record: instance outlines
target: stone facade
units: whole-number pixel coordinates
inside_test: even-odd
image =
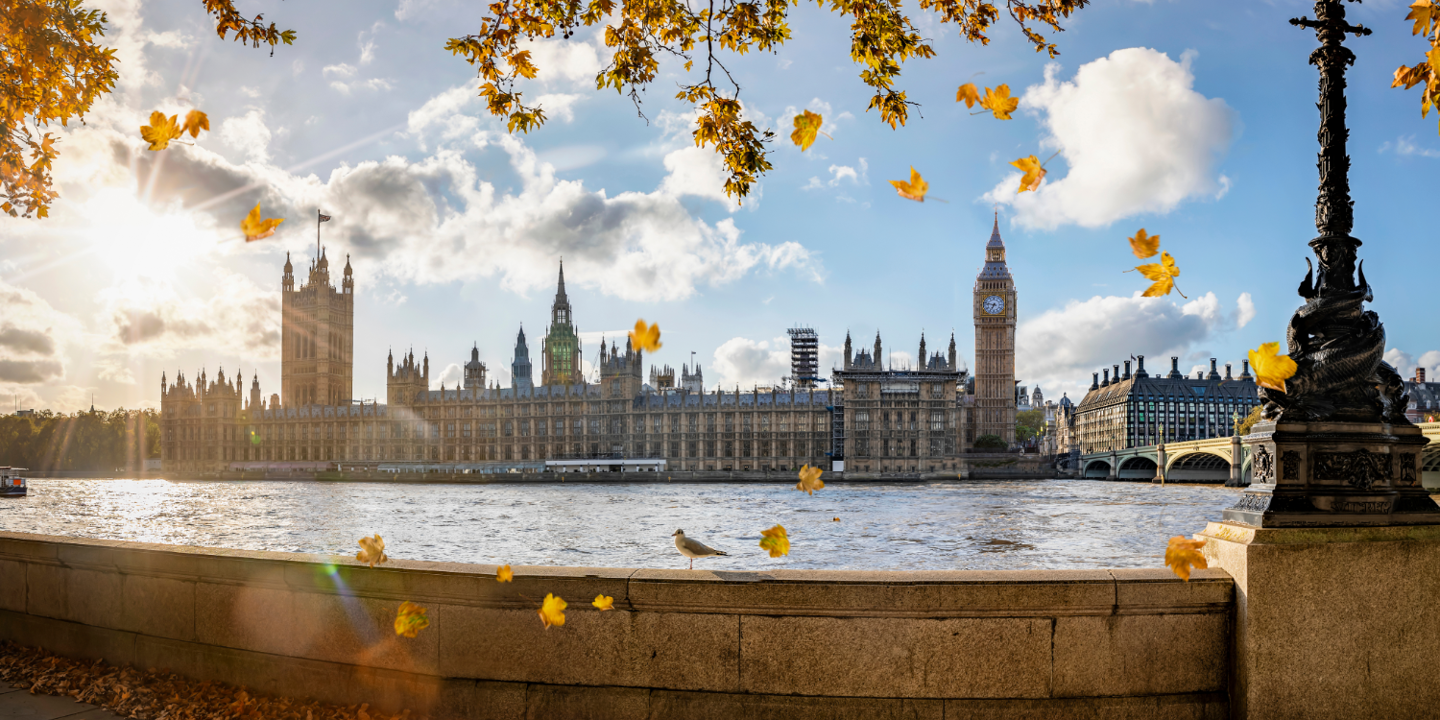
[[[968,408],[957,391],[964,386],[966,372],[958,369],[953,335],[950,342],[948,358],[937,352],[927,358],[925,340],[922,334],[919,347],[920,368],[884,367],[881,340],[877,332],[873,354],[862,350],[856,355],[847,334],[842,369],[833,373],[835,386],[843,389],[836,411],[842,418],[836,436],[837,458],[845,461],[846,472],[930,472],[959,470],[965,446],[961,430],[966,426]]]
[[[1244,418],[1258,403],[1258,389],[1246,363],[1241,375],[1235,378],[1228,363],[1222,378],[1212,357],[1210,373],[1199,372],[1196,377],[1187,377],[1178,371],[1178,357],[1172,357],[1172,369],[1168,374],[1151,376],[1145,369],[1143,355],[1137,357],[1137,367],[1132,376],[1131,361],[1125,360],[1123,377],[1118,364],[1113,366],[1114,378],[1108,369],[1094,375],[1092,385],[1075,412],[1075,440],[1084,454],[1174,442],[1233,436],[1235,415]]]
[[[282,280],[282,402],[288,405],[339,405],[349,403],[353,397],[354,285],[348,255],[339,292],[330,282],[328,259],[322,249],[318,258],[312,261],[307,281],[296,290],[293,269],[288,253]]]
[[[986,262],[976,279],[973,292],[973,310],[975,333],[974,403],[973,434],[966,436],[971,443],[979,435],[994,435],[1000,437],[1008,447],[1014,445],[1017,406],[1016,395],[1015,362],[1016,290],[1005,260],[1006,249],[998,231],[998,214],[986,250]]]

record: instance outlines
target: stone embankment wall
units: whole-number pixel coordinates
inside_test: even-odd
[[[812,571],[729,572],[516,566],[514,583],[496,583],[493,566],[395,560],[374,569],[326,556],[197,548],[0,532],[0,637],[67,655],[169,669],[191,677],[236,683],[255,690],[446,717],[659,719],[808,718],[1227,718],[1234,583],[1222,571],[1200,571],[1185,584],[1165,570],[878,572]],[[391,625],[402,600],[426,606],[431,624],[412,640],[396,636]],[[565,626],[544,630],[536,611],[547,592],[568,601]],[[615,611],[597,612],[589,603],[598,594],[613,596]]]

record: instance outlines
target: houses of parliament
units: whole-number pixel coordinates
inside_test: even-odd
[[[1015,293],[996,219],[973,291],[976,361],[973,374],[959,365],[953,332],[946,352],[929,353],[922,333],[914,365],[887,363],[878,331],[871,348],[856,351],[847,332],[842,363],[827,379],[795,377],[785,387],[705,390],[701,366],[645,367],[645,355],[626,339],[601,340],[595,377],[582,371],[583,349],[561,264],[549,324],[540,340],[538,383],[525,331],[517,332],[508,387],[495,382],[473,347],[458,385],[433,387],[428,355],[418,358],[411,352],[386,358],[386,403],[353,401],[354,275],[347,256],[339,289],[332,283],[326,252],[311,260],[306,279],[297,287],[288,255],[282,278],[281,393],[264,397],[256,375],[247,390],[241,375],[161,378],[161,457],[166,472],[359,469],[417,472],[498,472],[554,470],[584,459],[643,462],[648,469],[730,471],[783,470],[807,465],[872,473],[954,472],[977,436],[993,435],[1013,445],[1016,407],[1014,369]]]

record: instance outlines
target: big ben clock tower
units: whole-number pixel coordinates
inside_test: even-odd
[[[975,361],[975,401],[972,414],[975,437],[988,434],[1000,437],[1011,447],[1015,441],[1016,404],[1015,391],[1015,355],[1016,293],[1011,275],[1005,261],[1005,246],[998,231],[998,213],[986,248],[986,261],[976,280],[974,288]]]

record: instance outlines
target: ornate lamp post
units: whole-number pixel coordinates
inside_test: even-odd
[[[1320,46],[1309,57],[1320,73],[1319,192],[1316,207],[1317,237],[1309,242],[1317,259],[1297,291],[1306,302],[1293,315],[1287,331],[1288,352],[1299,368],[1284,392],[1262,388],[1263,418],[1246,438],[1253,460],[1253,483],[1238,503],[1223,513],[1223,519],[1260,527],[1440,524],[1440,509],[1418,483],[1420,450],[1428,440],[1404,415],[1407,399],[1399,373],[1382,360],[1385,335],[1377,314],[1363,308],[1373,297],[1356,254],[1361,241],[1351,236],[1353,212],[1348,183],[1345,71],[1356,57],[1342,42],[1348,32],[1362,37],[1372,31],[1346,22],[1342,0],[1318,0],[1314,6],[1316,18],[1292,19],[1291,24],[1315,30]]]

